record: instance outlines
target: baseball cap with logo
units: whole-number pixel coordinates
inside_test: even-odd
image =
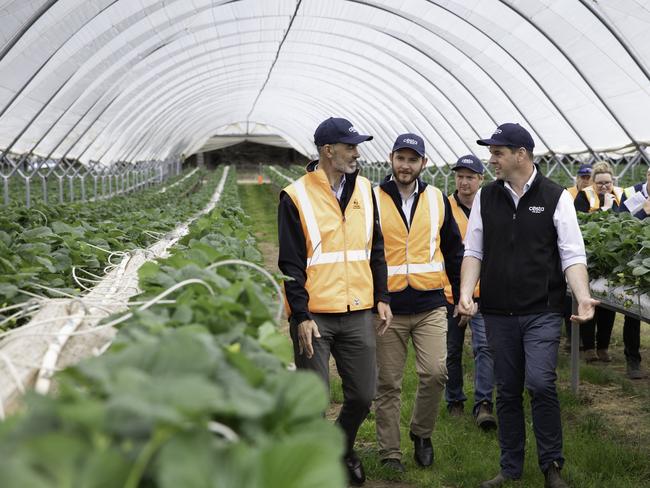
[[[348,120],[341,118],[336,118],[330,117],[321,123],[317,128],[314,134],[314,141],[317,147],[329,144],[343,143],[348,144],[358,144],[367,141],[372,140],[374,136],[360,134],[354,126]]]
[[[464,168],[474,172],[482,175],[484,172],[484,166],[482,162],[476,156],[469,154],[470,155],[461,156],[457,161],[455,165],[452,169],[453,171]]]
[[[592,173],[592,168],[591,164],[584,163],[586,164],[581,164],[577,172],[577,175],[591,175]]]
[[[396,139],[392,149],[392,152],[402,149],[410,149],[414,150],[417,154],[424,158],[425,154],[425,144],[423,139],[419,135],[412,133],[406,133],[398,136]]]
[[[506,123],[499,125],[490,138],[477,140],[478,145],[488,146],[492,145],[499,146],[522,147],[530,151],[534,150],[534,142],[532,137],[528,131],[520,125],[516,123]]]

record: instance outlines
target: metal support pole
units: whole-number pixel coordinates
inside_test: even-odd
[[[25,181],[25,195],[26,207],[30,209],[31,203],[31,193],[30,178],[28,177],[24,177]]]
[[[62,204],[64,203],[64,199],[63,182],[63,177],[61,176],[57,176],[58,180],[59,192],[59,203]]]
[[[45,176],[41,175],[42,188],[43,200],[46,205],[48,202],[48,197],[47,180]]]
[[[579,354],[580,332],[580,326],[577,322],[573,321],[571,323],[571,362],[570,366],[571,370],[571,390],[574,395],[578,393],[579,379]],[[577,314],[578,308],[577,302],[574,296],[572,296],[572,314]]]

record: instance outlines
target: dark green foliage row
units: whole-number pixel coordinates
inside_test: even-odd
[[[199,172],[164,193],[160,193],[158,188],[131,195],[94,203],[75,203],[59,205],[36,205],[30,208],[19,205],[10,206],[0,214],[0,307],[25,301],[30,297],[19,290],[25,290],[41,294],[49,294],[32,285],[43,285],[74,294],[78,292],[72,276],[72,266],[80,267],[96,275],[102,275],[109,258],[109,252],[122,251],[145,247],[156,241],[161,233],[167,232],[199,210],[207,203],[220,176],[220,171],[212,174]],[[120,257],[114,257],[112,262],[118,262]]]
[[[12,417],[0,427],[0,486],[59,487],[248,487],[344,487],[341,463],[343,441],[338,429],[321,416],[328,403],[324,385],[313,373],[288,371],[286,366],[292,355],[288,339],[277,331],[271,320],[276,305],[262,276],[246,267],[224,266],[211,270],[205,269],[212,263],[232,258],[259,262],[261,257],[250,234],[250,223],[239,207],[234,181],[231,177],[219,208],[197,221],[167,259],[141,267],[139,301],[150,299],[169,287],[190,278],[203,280],[205,284],[191,284],[170,295],[176,303],[155,305],[122,323],[116,340],[104,356],[84,361],[58,375],[58,393],[54,398],[28,394],[26,413]]]
[[[579,214],[583,238],[585,242],[590,278],[605,277],[613,284],[629,285],[638,289],[639,294],[650,293],[650,219],[640,220],[627,213],[600,212],[592,214]]]

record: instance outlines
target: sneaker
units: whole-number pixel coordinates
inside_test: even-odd
[[[599,361],[599,357],[594,349],[589,349],[584,351],[584,360],[588,363],[596,362]]]
[[[387,468],[391,471],[400,474],[406,473],[406,469],[399,459],[393,458],[381,459],[381,465]]]
[[[448,404],[448,412],[451,417],[459,417],[463,416],[464,412],[464,403],[462,402],[452,402]]]
[[[596,351],[598,359],[603,362],[611,362],[612,360],[610,355],[609,354],[607,349],[599,349]]]
[[[479,486],[479,488],[495,488],[505,486],[511,482],[515,482],[519,480],[508,477],[501,472],[499,472],[495,477],[489,480],[483,481]]]
[[[544,474],[545,480],[545,488],[569,488],[565,481],[561,478],[560,473],[561,468],[559,466],[557,462],[553,462],[549,468]]]
[[[639,361],[631,360],[627,360],[627,377],[634,380],[638,379],[642,379],[646,376],[641,370]]]
[[[480,405],[477,411],[475,418],[477,426],[483,430],[488,431],[496,428],[497,426],[496,419],[492,412],[492,409],[490,405],[487,401],[483,401]]]

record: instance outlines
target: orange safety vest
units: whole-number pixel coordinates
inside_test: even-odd
[[[448,198],[454,218],[459,228],[463,240],[465,239],[468,223],[468,219],[463,210],[458,204],[452,193]],[[445,284],[444,291],[447,301],[451,304],[453,304],[453,294],[451,285],[447,277],[445,277]],[[478,282],[474,291],[473,298],[480,298],[480,287]]]
[[[372,188],[370,181],[363,177],[357,176],[354,190],[343,215],[338,201],[332,192],[327,176],[322,169],[317,169],[306,174],[284,189],[298,210],[306,243],[307,254],[305,287],[309,297],[308,308],[311,313],[336,313],[373,308],[374,301],[373,279],[370,264],[370,257],[373,233],[373,207],[371,195]]]
[[[590,205],[589,213],[592,213],[596,211],[600,208],[600,204],[599,197],[593,186],[589,186],[582,190],[587,197],[588,201]],[[623,195],[624,191],[621,187],[613,187],[613,193],[615,198],[616,204],[620,206],[621,199]]]
[[[569,193],[570,193],[574,200],[577,196],[579,192],[578,191],[577,186],[574,186],[566,188]],[[450,199],[451,201],[451,198]]]
[[[406,226],[391,196],[379,187],[374,187],[380,218],[380,223],[384,239],[384,248],[388,272],[388,288],[391,293],[403,290],[408,286],[421,291],[443,289],[445,280],[444,262],[440,246],[440,232],[444,219],[444,202],[442,192],[429,184],[418,198],[417,206],[409,230]]]

